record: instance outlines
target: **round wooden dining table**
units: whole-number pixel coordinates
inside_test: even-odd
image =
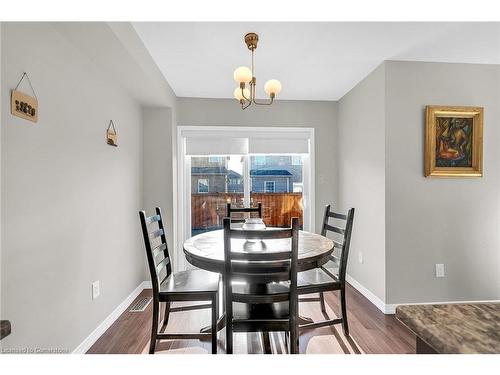
[[[224,278],[224,239],[223,230],[214,230],[216,231],[207,232],[194,236],[185,241],[183,247],[186,259],[191,264],[199,268],[209,271],[220,273]],[[334,244],[332,240],[323,236],[305,231],[299,231],[298,258],[298,271],[304,271],[318,267],[328,262],[330,255],[334,248]],[[290,251],[290,239],[276,239],[261,241],[250,241],[238,239],[231,239],[231,250],[238,252],[259,252],[263,251],[270,252]],[[225,325],[225,317],[223,313],[217,324],[220,331]],[[299,315],[299,323],[312,323],[311,319]],[[207,326],[200,331],[205,332],[209,332],[211,328]],[[269,231],[273,228],[267,228]]]
[[[192,237],[185,241],[183,248],[187,261],[198,268],[222,274],[224,273],[224,259],[223,230],[215,230],[217,231],[206,232]],[[334,247],[333,241],[323,236],[305,231],[299,231],[298,260],[298,271],[304,271],[318,267],[326,263]],[[263,241],[249,241],[238,239],[232,239],[231,248],[232,252],[277,252],[290,251],[290,239],[275,239]]]

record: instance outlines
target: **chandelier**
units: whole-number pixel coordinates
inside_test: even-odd
[[[233,73],[234,80],[240,85],[234,91],[234,96],[239,102],[243,110],[253,104],[260,105],[271,105],[273,102],[276,96],[280,92],[282,87],[280,82],[275,79],[268,80],[265,84],[264,87],[265,92],[269,95],[269,101],[263,102],[258,102],[256,99],[256,78],[254,75],[254,52],[257,47],[258,39],[258,35],[255,33],[249,33],[245,35],[244,40],[249,50],[251,50],[251,69],[245,66],[238,67]],[[248,82],[249,88],[245,87]]]

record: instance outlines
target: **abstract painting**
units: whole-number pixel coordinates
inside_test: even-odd
[[[483,132],[483,107],[426,106],[426,131],[425,160],[424,164],[425,176],[456,176],[475,177],[482,176],[482,154]]]

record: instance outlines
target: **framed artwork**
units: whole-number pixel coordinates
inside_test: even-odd
[[[427,106],[426,111],[424,171],[426,177],[431,176],[454,177],[481,177],[483,172],[483,107],[435,106]]]

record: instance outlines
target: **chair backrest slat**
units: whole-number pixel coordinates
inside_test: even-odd
[[[288,238],[292,238],[292,229],[283,229],[278,229],[251,230],[235,229],[230,229],[230,234],[231,238],[240,239],[248,239],[253,240],[257,239],[262,240],[273,239]]]
[[[260,203],[257,204],[257,207],[248,207],[244,208],[236,207],[232,207],[231,203],[227,203],[227,217],[231,219],[231,222],[236,223],[240,223],[245,221],[245,219],[232,218],[232,213],[257,213],[259,218],[262,218],[262,204]]]
[[[333,212],[329,212],[328,215],[329,217],[343,220],[347,220],[347,215],[339,213]]]
[[[166,251],[167,244],[165,243],[160,244],[160,245],[153,249],[153,258],[156,259],[156,258],[160,253],[164,253],[165,249]]]
[[[149,237],[151,240],[161,236],[164,234],[163,229],[158,229],[153,232],[149,233]]]
[[[156,214],[147,218],[145,211],[139,211],[141,225],[148,263],[152,285],[154,298],[158,297],[160,284],[171,274],[172,268],[166,239],[162,213],[160,208],[156,206]],[[161,253],[163,253],[163,258],[157,259]],[[152,226],[158,226],[154,229],[149,227]],[[164,276],[160,278],[160,274],[164,273]]]
[[[156,222],[160,220],[162,218],[158,215],[154,215],[146,218],[146,222],[148,225],[154,222]]]
[[[338,233],[339,234],[344,234],[345,232],[346,231],[342,228],[341,228],[327,224],[325,224],[324,227],[326,230]]]
[[[332,240],[334,244],[334,247],[337,248],[342,249],[343,247],[343,243],[339,242],[335,240]]]
[[[354,208],[349,208],[347,215],[331,211],[331,206],[327,205],[325,208],[322,230],[321,235],[326,236],[328,232],[333,232],[342,235],[342,243],[333,239],[334,247],[341,250],[340,256],[338,257],[332,254],[329,258],[339,265],[339,279],[341,282],[345,282],[346,273],[350,243],[354,217]],[[344,228],[329,224],[329,218],[339,220],[344,222]]]
[[[159,262],[156,266],[156,273],[159,274],[160,274],[163,269],[168,265],[170,264],[170,259],[168,258],[164,258],[163,260]]]
[[[267,261],[267,262],[271,261],[290,260],[290,253],[281,251],[279,252],[268,252],[262,251],[264,252],[247,253],[233,252],[231,256],[233,260],[250,261]]]

